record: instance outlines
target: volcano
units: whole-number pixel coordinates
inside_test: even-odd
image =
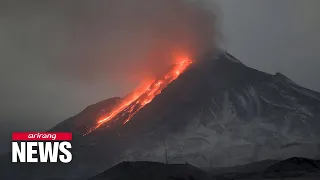
[[[142,106],[134,106],[140,98],[135,98],[125,107],[118,108],[120,103],[124,102],[124,98],[116,97],[105,100],[88,107],[77,115],[66,120],[53,127],[50,131],[70,131],[74,133],[73,148],[73,162],[66,165],[56,165],[36,166],[25,173],[33,174],[37,177],[65,177],[72,178],[93,176],[123,161],[152,161],[174,163],[183,163],[187,162],[201,168],[229,166],[248,163],[268,159],[280,159],[294,157],[319,158],[320,122],[320,93],[301,87],[282,74],[278,73],[272,75],[248,67],[228,53],[224,52],[206,54],[194,63],[190,63],[174,78],[168,83],[146,103]],[[110,117],[112,111],[117,113]],[[152,86],[159,81],[154,81]]]

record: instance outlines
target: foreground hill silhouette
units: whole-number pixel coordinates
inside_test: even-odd
[[[318,160],[307,159],[307,158],[295,157],[280,161],[270,160],[262,161],[240,166],[219,169],[214,171],[214,177],[218,180],[223,179],[246,180],[253,180],[272,179],[305,180],[315,180],[320,179],[320,161]]]
[[[73,161],[69,164],[56,164],[40,165],[36,164],[5,166],[3,172],[6,179],[22,178],[27,179],[54,177],[71,179],[80,178],[89,178],[123,161],[151,161],[164,162],[164,149],[168,150],[169,162],[177,164],[188,162],[196,167],[203,168],[232,166],[270,159],[280,159],[293,157],[318,158],[320,154],[319,144],[320,140],[320,93],[301,87],[280,73],[273,75],[256,70],[246,66],[230,54],[223,52],[207,54],[200,58],[148,104],[137,113],[132,118],[127,124],[123,125],[124,117],[120,117],[111,121],[90,134],[83,136],[96,122],[101,113],[109,110],[119,102],[122,98],[111,98],[90,106],[85,109],[77,115],[66,120],[54,127],[49,131],[72,131],[74,136],[73,145]],[[7,158],[2,158],[1,163],[8,162]]]
[[[299,178],[300,180],[315,179],[320,178],[320,161],[303,158],[294,157],[281,161],[271,160],[267,160],[234,167],[216,169],[209,171],[204,171],[188,164],[166,164],[154,162],[148,162],[144,161],[138,162],[123,162],[89,179],[90,180],[227,180],[227,179],[231,180],[268,179],[279,179],[283,178],[290,179]]]
[[[111,168],[96,176],[89,179],[90,180],[145,180],[202,180],[214,180],[210,173],[203,171],[191,165],[187,164],[167,164],[152,162],[123,162]]]

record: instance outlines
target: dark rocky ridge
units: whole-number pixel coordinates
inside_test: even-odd
[[[203,171],[191,165],[187,164],[167,164],[152,162],[123,162],[89,179],[90,180],[214,180],[210,173]]]
[[[166,164],[154,162],[148,162],[144,161],[136,162],[123,162],[89,179],[90,180],[140,180],[144,179],[149,180],[241,180],[255,180],[273,178],[278,179],[284,178],[288,179],[292,178],[307,179],[316,179],[320,177],[320,162],[316,160],[295,157],[281,161],[273,160],[267,160],[234,167],[214,169],[204,171],[188,164]]]

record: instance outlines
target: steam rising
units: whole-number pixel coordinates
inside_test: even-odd
[[[72,31],[73,48],[68,53],[68,60],[64,62],[63,66],[70,72],[76,72],[77,76],[81,75],[87,78],[111,78],[118,83],[137,82],[149,77],[161,75],[173,64],[172,56],[178,53],[182,53],[192,57],[214,47],[215,18],[212,12],[204,7],[208,7],[206,3],[200,5],[199,1],[173,0],[145,0],[125,1],[113,0],[108,1],[91,3],[91,8],[86,8],[86,12],[73,12],[77,19],[71,18],[70,22],[74,23],[75,25]]]

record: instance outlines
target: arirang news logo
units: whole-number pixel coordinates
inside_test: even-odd
[[[72,158],[72,154],[70,150],[72,147],[71,143],[72,137],[72,133],[64,133],[58,132],[60,133],[48,132],[13,132],[12,135],[12,162],[17,163],[19,162],[24,163],[32,162],[34,163],[38,162],[43,163],[56,163],[58,162],[67,163],[71,162]]]

